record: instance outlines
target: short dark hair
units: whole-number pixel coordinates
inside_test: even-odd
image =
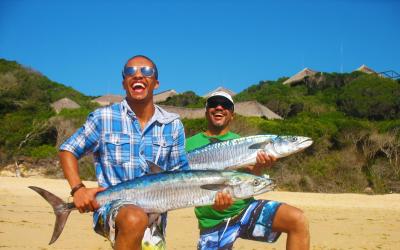
[[[127,61],[124,66],[125,69],[127,63],[132,60],[136,58],[144,58],[152,63],[155,71],[154,75],[157,80],[158,80],[158,70],[156,65],[149,57],[142,55],[136,55],[134,56],[127,60]],[[124,70],[122,72],[122,78],[125,79]]]

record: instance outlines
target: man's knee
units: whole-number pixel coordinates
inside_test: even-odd
[[[116,218],[116,226],[118,231],[130,232],[139,234],[143,234],[148,225],[148,217],[146,213],[140,208],[135,206],[125,206],[121,208],[120,209]]]
[[[292,218],[293,226],[293,230],[300,231],[308,231],[309,229],[309,225],[308,220],[303,211],[299,209],[295,210],[297,211],[293,211]]]
[[[303,211],[295,207],[286,204],[282,204],[278,209],[273,224],[273,228],[277,231],[284,232],[289,233],[287,232],[301,231],[308,232],[309,228],[308,224],[308,220],[305,215]]]

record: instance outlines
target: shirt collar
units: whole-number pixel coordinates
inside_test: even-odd
[[[162,124],[167,124],[173,121],[174,120],[179,119],[179,115],[172,113],[168,112],[157,105],[153,105],[155,106],[155,111],[152,117],[149,122],[149,124],[150,124],[156,121]],[[136,115],[127,102],[125,98],[121,103],[121,107],[123,112],[134,119],[137,119]]]

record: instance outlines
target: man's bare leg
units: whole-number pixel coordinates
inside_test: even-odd
[[[286,249],[291,250],[306,250],[310,249],[310,238],[308,221],[304,214],[302,210],[286,204],[282,204],[278,209],[275,216],[272,227],[273,231],[282,232],[287,233]]]
[[[123,206],[119,211],[116,218],[116,232],[115,249],[120,250],[140,250],[143,236],[146,229],[148,225],[148,218],[146,213],[140,208],[133,205]]]

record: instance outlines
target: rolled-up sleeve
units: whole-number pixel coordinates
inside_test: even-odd
[[[93,112],[88,117],[85,123],[69,138],[61,145],[59,149],[71,152],[78,159],[88,152],[96,152],[98,149],[98,144],[100,137],[99,131],[98,129],[100,125],[100,120],[98,116]]]

